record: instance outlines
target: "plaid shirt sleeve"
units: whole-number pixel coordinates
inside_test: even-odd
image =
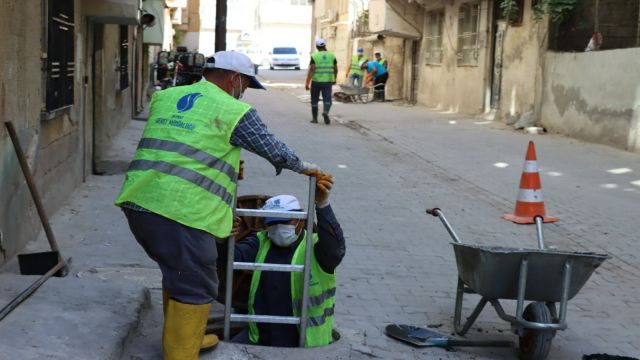
[[[256,110],[251,108],[238,123],[232,134],[230,141],[231,145],[240,147],[256,154],[268,160],[276,169],[276,174],[280,174],[283,168],[289,169],[295,172],[300,173],[303,169],[302,161],[298,157],[295,152],[269,132],[266,126],[260,118]]]

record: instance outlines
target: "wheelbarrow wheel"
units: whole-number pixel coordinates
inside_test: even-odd
[[[523,329],[523,335],[519,337],[520,358],[524,360],[544,360],[548,356],[553,338],[555,335],[555,331],[545,330]],[[523,313],[523,318],[528,321],[542,323],[552,323],[552,317],[548,307],[542,302],[533,302],[526,307]]]

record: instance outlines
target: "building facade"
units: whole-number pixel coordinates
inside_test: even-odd
[[[572,11],[567,13],[562,21],[550,21],[548,17],[537,17],[534,9],[537,2],[533,0],[518,0],[516,9],[507,16],[499,0],[427,0],[405,1],[403,7],[390,0],[372,0],[370,7],[370,28],[379,34],[398,32],[412,34],[411,25],[416,23],[406,14],[420,14],[418,46],[405,42],[404,85],[404,98],[415,98],[418,103],[434,109],[471,115],[483,115],[501,121],[517,120],[525,116],[532,118],[549,131],[593,142],[597,142],[632,151],[640,151],[640,89],[640,72],[629,70],[640,68],[640,3],[635,1],[581,0]],[[418,4],[423,12],[406,12],[406,8]],[[380,31],[379,19],[384,19],[384,30]],[[415,61],[407,62],[411,52]],[[407,72],[414,65],[415,71]]]
[[[64,202],[73,189],[91,174],[101,172],[101,162],[110,141],[135,113],[136,98],[141,96],[136,81],[141,58],[140,2],[135,0],[126,1],[94,0],[33,0],[19,1],[9,0],[0,3],[0,48],[3,59],[0,65],[0,172],[0,265],[15,256],[27,242],[36,238],[42,228],[18,163],[15,151],[4,125],[4,121],[11,121],[16,129],[22,147],[25,151],[38,189],[47,213],[51,214]]]

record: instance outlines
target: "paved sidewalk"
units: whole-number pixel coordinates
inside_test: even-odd
[[[304,91],[272,89],[267,92],[247,91],[247,101],[255,105],[270,128],[306,159],[335,174],[336,182],[331,201],[347,237],[347,256],[338,270],[336,325],[343,338],[323,349],[278,349],[224,344],[201,359],[515,359],[518,350],[463,348],[450,352],[435,348],[416,349],[385,337],[383,327],[390,323],[429,325],[446,334],[451,333],[457,271],[448,236],[437,219],[424,214],[425,207],[441,206],[464,241],[481,244],[536,247],[535,232],[531,226],[517,226],[500,219],[501,214],[513,210],[527,139],[536,141],[548,214],[560,216],[561,222],[544,226],[547,243],[561,249],[611,253],[611,257],[569,304],[568,329],[556,335],[549,359],[580,359],[582,354],[599,353],[640,356],[640,346],[635,342],[640,329],[638,278],[640,274],[637,218],[640,196],[640,155],[551,135],[529,137],[492,123],[390,104],[336,104],[332,110],[334,121],[331,126],[309,124],[309,104],[298,100]],[[156,359],[160,357],[161,307],[159,272],[133,239],[119,210],[112,205],[122,180],[122,175],[91,177],[51,219],[64,255],[74,257],[71,277],[51,280],[0,325],[0,357],[35,359],[47,354],[51,359]],[[246,180],[241,181],[240,194],[265,194],[292,193],[306,202],[306,178],[286,171],[276,178],[272,167],[257,156],[243,152],[246,163]],[[468,335],[472,339],[517,340],[507,325],[488,307]],[[143,123],[133,122],[117,144],[124,158],[132,153]],[[6,291],[15,291],[17,275],[2,275],[12,277],[12,282],[1,280]],[[43,249],[44,237],[24,252]],[[467,314],[475,304],[471,296],[464,306]],[[54,317],[57,327],[50,325],[42,314]]]

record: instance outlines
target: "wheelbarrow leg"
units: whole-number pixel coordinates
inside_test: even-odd
[[[488,301],[486,298],[482,297],[481,299],[472,313],[467,319],[463,327],[460,326],[461,321],[462,313],[463,298],[465,290],[465,284],[459,277],[458,281],[454,317],[454,329],[456,333],[461,336],[465,335],[473,324],[481,312]]]

